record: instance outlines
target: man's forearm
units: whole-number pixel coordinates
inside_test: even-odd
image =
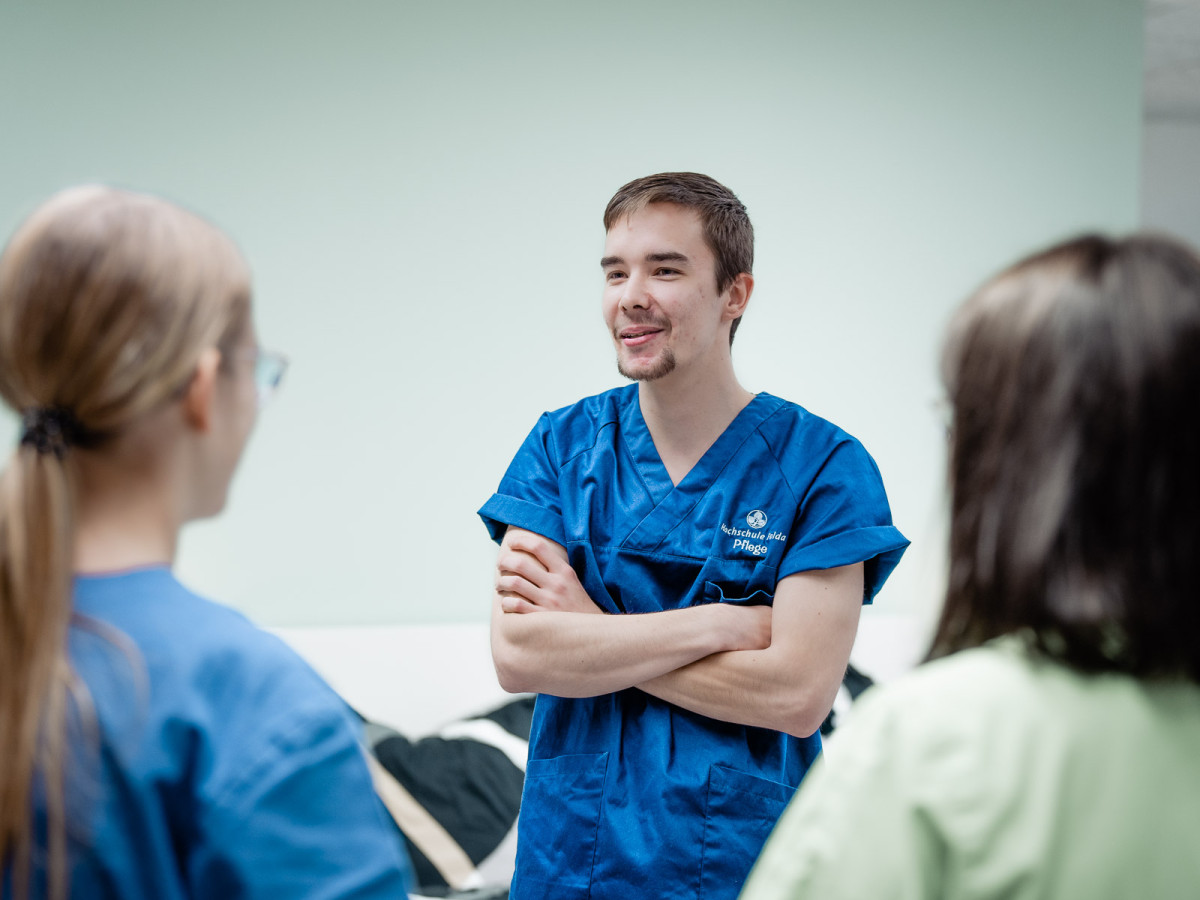
[[[763,645],[769,632],[762,619],[745,615],[748,610],[733,609],[717,604],[655,613],[603,615],[550,611],[523,614],[505,613],[496,601],[491,629],[493,657],[501,685],[510,692],[529,691],[567,697],[586,697],[609,693],[650,681],[710,655],[736,647]]]
[[[816,731],[831,707],[844,674],[858,624],[863,586],[863,566],[856,564],[835,569],[799,573],[787,577],[777,585],[773,614],[771,643],[767,649],[717,653],[639,684],[640,689],[667,702],[723,721],[769,728],[803,737]]]
[[[832,704],[837,686],[832,692],[792,660],[781,659],[778,647],[759,651],[737,651],[714,654],[636,685],[648,694],[694,712],[727,722],[763,727],[804,737],[816,731]]]

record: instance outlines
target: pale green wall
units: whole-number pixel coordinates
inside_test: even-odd
[[[1200,120],[1184,118],[1156,118],[1146,122],[1143,131],[1141,179],[1141,225],[1148,229],[1166,231],[1200,248]]]
[[[757,290],[734,353],[744,383],[797,400],[860,436],[882,467],[898,523],[915,542],[879,604],[918,610],[936,601],[940,569],[941,425],[934,411],[936,346],[949,309],[988,272],[1035,245],[1083,228],[1129,229],[1137,223],[1141,10],[1137,0],[930,0],[558,3],[552,2],[98,3],[0,3],[0,225],[5,235],[40,198],[66,184],[94,179],[163,193],[200,209],[236,236],[256,271],[260,333],[294,359],[286,390],[263,417],[224,518],[189,529],[179,569],[190,583],[272,624],[484,619],[494,553],[475,515],[538,413],[618,383],[598,311],[602,207],[627,179],[667,168],[704,170],[731,185],[748,205],[758,231]]]

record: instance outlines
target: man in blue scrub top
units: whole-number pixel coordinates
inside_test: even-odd
[[[909,543],[893,526],[881,478],[872,459],[853,437],[791,402],[745,390],[735,377],[729,348],[752,291],[753,231],[744,207],[728,189],[703,174],[670,173],[639,179],[618,190],[605,212],[603,316],[613,338],[620,373],[637,382],[542,416],[480,514],[500,545],[491,642],[497,673],[506,690],[538,692],[520,821],[514,899],[735,898],[765,839],[820,747],[818,727],[830,708],[848,661],[862,603],[871,601]]]

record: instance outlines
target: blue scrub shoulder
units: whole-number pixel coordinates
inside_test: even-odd
[[[76,621],[70,632],[71,663],[86,688],[98,731],[83,723],[77,763],[68,774],[81,789],[70,792],[79,841],[72,896],[97,896],[98,885],[110,884],[120,896],[161,900],[197,895],[324,897],[337,886],[359,885],[356,897],[393,896],[410,879],[403,850],[373,791],[361,744],[361,724],[343,700],[280,639],[255,627],[240,613],[196,595],[178,582],[167,568],[153,568],[107,576],[78,578],[74,590]]]
[[[555,460],[560,467],[596,446],[598,437],[608,428],[619,428],[621,419],[631,404],[638,404],[638,390],[636,384],[613,389],[585,398],[575,403],[544,414],[536,427],[551,435],[556,454]]]
[[[256,627],[240,612],[206,599],[188,590],[167,570],[150,569],[116,576],[77,579],[75,608],[86,627],[74,630],[72,650],[78,664],[97,685],[97,704],[107,703],[106,689],[125,676],[145,694],[140,717],[171,716],[212,726],[216,733],[236,732],[240,726],[259,733],[264,720],[275,713],[286,714],[280,701],[297,702],[304,708],[319,706],[343,712],[345,705],[310,666],[279,638]],[[130,718],[137,710],[137,704],[114,703],[109,711],[119,722]]]

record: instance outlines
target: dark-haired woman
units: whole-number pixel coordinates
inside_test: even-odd
[[[20,227],[0,257],[0,395],[22,417],[23,435],[0,480],[0,892],[4,898],[115,898],[144,900],[403,897],[408,864],[375,796],[354,721],[343,703],[296,655],[233,611],[196,596],[176,580],[171,569],[182,524],[220,511],[261,402],[282,375],[282,360],[259,348],[252,321],[248,270],[230,240],[205,221],[157,198],[89,186],[53,196]]]
[[[743,895],[748,900],[791,898],[1194,898],[1200,895],[1200,600],[1195,583],[1200,536],[1200,258],[1170,239],[1137,236],[1120,242],[1092,236],[1065,243],[1024,260],[987,283],[954,317],[944,351],[944,378],[952,409],[950,563],[947,595],[928,663],[904,679],[867,695],[803,786],[764,850]]]

